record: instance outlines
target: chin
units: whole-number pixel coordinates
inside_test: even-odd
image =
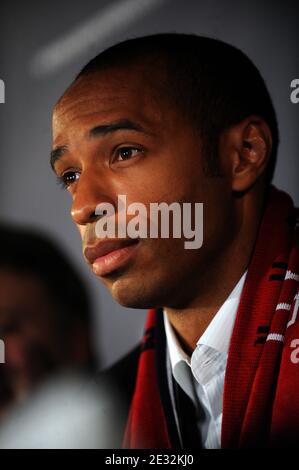
[[[121,305],[128,308],[144,309],[157,308],[161,306],[162,299],[160,299],[161,290],[160,288],[156,289],[151,282],[147,282],[145,278],[140,279],[140,276],[138,279],[124,276],[116,280],[108,286],[110,292],[115,301]]]

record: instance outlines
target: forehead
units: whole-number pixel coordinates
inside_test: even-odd
[[[113,118],[132,118],[145,124],[153,123],[158,124],[164,121],[166,116],[171,112],[171,103],[165,98],[156,78],[151,76],[142,69],[136,67],[129,69],[111,70],[95,73],[81,77],[68,89],[59,101],[54,110],[53,117],[53,124],[54,140],[58,138],[61,134],[79,125],[82,130],[94,120],[107,120]]]

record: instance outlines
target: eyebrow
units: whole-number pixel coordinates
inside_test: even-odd
[[[133,130],[139,132],[146,133],[144,129],[138,124],[126,119],[121,119],[123,120],[116,121],[108,124],[100,125],[95,127],[89,131],[89,136],[90,138],[107,135],[107,134],[115,132],[119,130]]]
[[[50,164],[53,171],[55,171],[55,165],[56,161],[60,159],[68,150],[68,147],[66,146],[59,146],[51,151],[50,156]]]
[[[120,130],[131,130],[139,132],[146,134],[150,134],[145,129],[138,124],[131,121],[127,119],[123,119],[117,121],[97,126],[88,131],[88,138],[91,139],[98,137],[102,137]],[[50,164],[54,172],[55,168],[54,167],[56,162],[68,151],[68,145],[64,145],[55,148],[51,151],[50,158]]]

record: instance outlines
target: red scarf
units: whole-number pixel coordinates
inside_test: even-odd
[[[284,446],[294,445],[299,435],[299,249],[298,213],[288,195],[272,187],[269,196],[243,290],[230,345],[224,387],[222,431],[222,448]],[[157,311],[151,309],[148,314],[142,352],[140,356],[136,383],[123,444],[124,448],[172,448],[167,417],[163,408],[157,378],[155,329],[157,318]]]

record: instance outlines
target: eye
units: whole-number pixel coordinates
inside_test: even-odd
[[[138,155],[142,150],[138,148],[132,147],[121,147],[117,149],[115,153],[116,157],[115,161],[117,161],[119,162],[128,160]]]
[[[68,189],[71,185],[77,181],[78,181],[79,177],[80,177],[80,173],[76,171],[67,171],[69,172],[65,172],[62,176],[57,177],[57,181],[60,186],[64,189]]]

